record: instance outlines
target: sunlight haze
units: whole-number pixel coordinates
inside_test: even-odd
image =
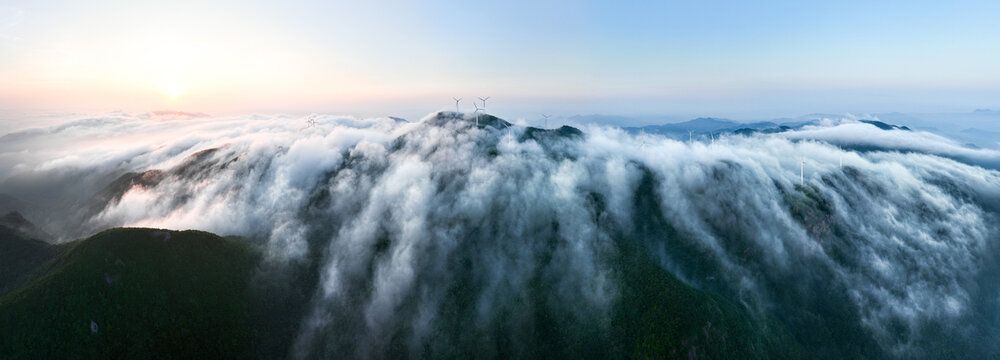
[[[417,4],[405,1],[349,2],[134,2],[14,1],[0,7],[0,107],[20,111],[90,111],[175,109],[218,113],[331,111],[379,114],[394,112],[423,114],[448,105],[450,96],[491,95],[506,103],[496,111],[579,110],[620,113],[672,113],[705,112],[788,114],[803,111],[951,111],[991,105],[1000,91],[1000,53],[993,42],[1000,34],[996,21],[997,3],[981,2],[941,5],[905,2],[825,4],[716,2],[646,4],[641,2],[434,2]]]

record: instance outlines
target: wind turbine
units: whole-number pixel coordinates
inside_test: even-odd
[[[307,121],[307,128],[315,126],[317,122],[316,121],[312,115],[311,115],[307,118],[306,123]]]
[[[551,116],[552,115],[542,114],[541,115],[544,119],[544,123],[543,127],[544,129],[548,129],[547,126],[547,121]]]
[[[689,130],[689,143],[693,143],[693,131]]]
[[[644,147],[645,143],[645,138],[644,129],[640,129],[640,138],[641,142],[640,145],[640,149]]]
[[[476,123],[477,129],[479,126],[479,114],[481,111],[482,113],[484,109],[479,108],[478,106],[475,102],[473,103],[475,108],[474,114],[476,115]]]
[[[488,96],[484,98],[483,97],[479,97],[479,98],[483,103],[483,108],[481,109],[485,114],[486,108],[486,99],[487,101],[490,97]]]
[[[463,98],[455,98],[453,97],[454,102],[455,100],[456,108],[456,112],[459,112],[460,114],[459,103],[462,99]]]
[[[804,185],[804,158],[801,158],[800,165],[800,185]]]
[[[511,144],[513,139],[512,136],[511,127],[509,123],[505,123],[504,126],[505,124],[508,134],[507,133],[508,140],[508,144]]]

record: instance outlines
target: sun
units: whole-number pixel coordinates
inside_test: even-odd
[[[170,98],[172,100],[176,100],[179,96],[183,94],[183,90],[178,86],[174,85],[170,86],[169,85],[165,91],[165,92]]]
[[[184,95],[186,91],[186,87],[182,85],[183,82],[178,75],[174,74],[170,74],[163,77],[160,83],[160,91],[164,94],[168,96],[170,100],[177,100],[180,96]]]

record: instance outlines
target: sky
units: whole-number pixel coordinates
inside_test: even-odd
[[[490,113],[524,116],[538,111],[565,115],[593,113],[791,116],[810,112],[963,111],[1000,106],[1000,24],[1000,2],[813,2],[665,1],[659,2],[451,1],[321,1],[314,2],[196,1],[14,1],[0,5],[0,113],[182,110],[214,114],[331,112],[344,114],[416,116],[455,105],[451,97],[464,97],[465,110],[471,110],[470,98],[490,95]]]

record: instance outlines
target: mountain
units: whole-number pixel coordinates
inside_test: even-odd
[[[875,126],[882,130],[897,130],[912,131],[908,127],[889,124],[885,123],[881,121],[873,120],[859,120],[860,122],[870,124]]]
[[[30,238],[43,241],[51,239],[52,237],[26,219],[18,211],[12,211],[0,217],[0,225],[16,232],[20,233],[24,236]]]
[[[61,251],[61,247],[50,244],[42,240],[48,238],[47,234],[41,231],[17,212],[11,212],[0,218],[0,297],[20,287],[38,273],[42,265],[53,258]]]
[[[257,353],[255,342],[282,335],[268,326],[284,316],[275,309],[261,311],[263,304],[275,298],[250,286],[255,254],[245,245],[204,232],[130,228],[108,230],[60,249],[58,258],[47,265],[48,271],[19,290],[0,299],[0,329],[16,329],[0,347],[0,355],[7,359],[70,356],[105,357],[129,354],[155,357],[212,358],[236,356],[271,358],[282,353]],[[625,242],[624,252],[614,261],[622,276],[623,292],[610,319],[616,346],[602,349],[598,343],[575,343],[591,335],[584,329],[573,329],[574,320],[557,318],[546,310],[536,314],[536,324],[525,330],[535,334],[533,356],[561,356],[583,352],[592,356],[674,357],[692,354],[714,357],[784,357],[797,351],[776,339],[763,337],[764,331],[746,311],[713,294],[692,288],[658,267],[652,259]],[[447,301],[455,305],[453,318],[442,319],[447,326],[440,329],[461,344],[463,340],[470,310],[464,293],[456,293]],[[479,348],[472,342],[447,351],[451,356],[474,356]],[[550,290],[541,283],[531,291],[531,301],[544,303]]]
[[[676,135],[680,134],[687,135],[689,130],[701,134],[701,133],[716,132],[722,129],[732,128],[740,125],[740,123],[726,119],[710,118],[697,118],[685,122],[657,125],[644,126],[640,128],[630,127],[624,129],[631,133],[638,133],[640,129],[652,134],[672,134]]]
[[[160,358],[247,358],[252,356],[254,331],[261,331],[250,319],[253,301],[248,288],[255,258],[247,246],[205,232],[146,229],[111,229],[72,244],[47,265],[48,271],[20,289],[0,298],[0,329],[4,329],[5,339],[0,344],[0,357],[7,359],[60,358],[84,357],[91,358],[129,357]],[[5,261],[16,255],[0,251]]]
[[[101,358],[116,354],[143,354],[156,357],[213,358],[221,356],[273,358],[287,356],[309,307],[309,300],[293,294],[317,292],[311,267],[283,267],[280,274],[269,273],[269,266],[257,263],[258,251],[244,239],[228,240],[205,232],[131,228],[109,230],[57,247],[31,243],[48,250],[47,256],[30,262],[39,275],[0,300],[0,329],[19,329],[0,349],[0,358],[66,357],[76,353]],[[607,316],[571,315],[551,301],[560,298],[557,283],[539,273],[526,290],[525,300],[534,311],[496,324],[520,332],[504,335],[521,344],[513,348],[484,342],[495,330],[477,329],[477,291],[450,291],[442,298],[447,310],[439,315],[435,338],[450,346],[430,350],[434,357],[477,357],[485,354],[502,357],[676,357],[680,356],[762,358],[785,357],[798,351],[776,319],[758,318],[740,306],[716,294],[690,286],[662,268],[638,245],[619,237],[620,254],[607,258],[622,292],[610,305]],[[130,172],[115,179],[94,196],[94,201],[109,207],[121,200],[125,193],[179,181],[204,181],[237,162],[224,147],[197,151],[171,169]],[[554,152],[563,151],[553,143],[579,140],[585,135],[578,129],[566,126],[555,129],[526,128],[513,141],[538,141]],[[473,119],[458,114],[440,113],[424,122],[431,126],[450,126]],[[477,272],[456,272],[452,289],[479,288]],[[480,128],[502,133],[511,124],[488,114],[480,117]],[[385,351],[395,357],[407,357],[405,338],[389,339]],[[648,196],[638,194],[634,200],[645,211],[658,212]],[[654,222],[642,226],[650,235],[665,231],[664,225]],[[397,152],[402,152],[414,139],[407,135],[398,139]],[[557,238],[536,238],[540,246],[555,246]],[[12,223],[24,224],[17,215],[8,215]],[[647,178],[644,192],[655,191]],[[770,333],[783,333],[786,338],[766,336]],[[344,169],[363,170],[355,164]],[[364,326],[345,322],[344,327]]]
[[[387,119],[323,121],[306,128],[282,118],[259,117],[222,124],[194,119],[171,131],[135,124],[150,152],[109,151],[95,159],[81,153],[73,165],[83,172],[104,172],[90,199],[79,223],[97,229],[133,224],[237,235],[223,238],[208,233],[147,229],[113,229],[67,245],[0,301],[0,329],[17,334],[12,344],[0,343],[0,357],[59,357],[70,351],[160,354],[165,357],[218,357],[220,352],[262,358],[994,358],[1000,351],[996,295],[1000,293],[1000,255],[993,240],[1000,236],[1000,174],[980,164],[998,158],[994,152],[964,148],[942,138],[888,124],[815,122],[813,126],[759,123],[759,131],[722,119],[698,119],[686,125],[721,131],[783,132],[778,136],[733,136],[710,144],[653,140],[641,146],[620,130],[600,127],[544,129],[518,126],[492,115],[439,112],[409,124]],[[111,340],[97,348],[87,342],[104,334]],[[59,181],[60,171],[40,174]],[[82,141],[92,141],[94,130],[89,128]],[[158,338],[181,344],[164,347]]]
[[[697,118],[685,122],[637,127],[626,127],[622,129],[633,135],[642,133],[663,135],[675,139],[685,139],[692,135],[701,138],[705,138],[728,133],[742,135],[749,135],[757,133],[777,133],[800,129],[806,126],[814,126],[819,124],[819,120],[813,119],[805,120],[785,119],[789,121],[779,123],[768,121],[762,121],[750,123],[740,123],[726,119],[708,118]],[[890,124],[875,120],[859,120],[859,122],[870,124],[882,130],[901,130],[910,131],[909,127]],[[800,118],[807,118],[822,116],[827,114],[812,114]]]

